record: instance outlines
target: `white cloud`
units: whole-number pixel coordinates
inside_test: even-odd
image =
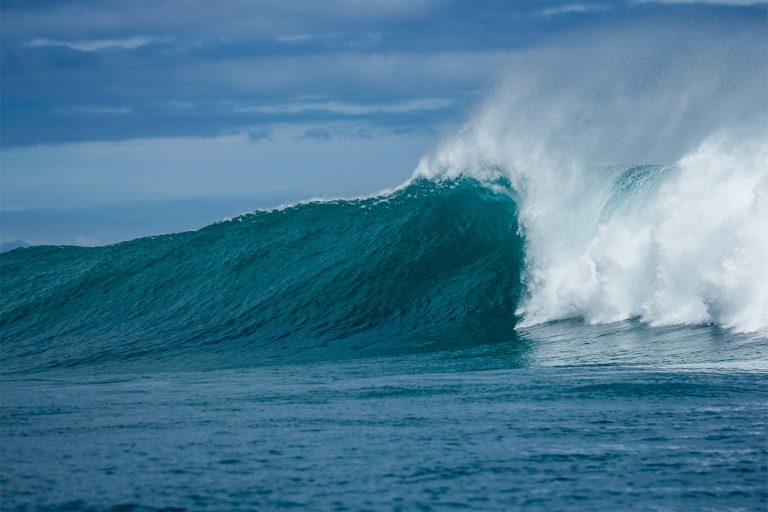
[[[383,40],[382,34],[373,32],[358,34],[349,34],[342,32],[332,32],[323,34],[305,33],[287,34],[275,38],[275,41],[285,44],[298,44],[310,42],[330,42],[342,45],[351,48],[362,48],[379,43]]]
[[[287,35],[275,38],[277,42],[284,43],[300,43],[309,41],[315,39],[315,36],[311,34],[296,34],[292,35]]]
[[[151,37],[138,36],[136,37],[121,39],[103,39],[81,40],[69,41],[40,38],[30,41],[26,46],[33,47],[57,46],[70,48],[77,51],[88,52],[96,51],[108,48],[121,48],[133,50],[157,40]]]
[[[561,14],[580,13],[602,11],[607,11],[610,7],[604,4],[594,3],[568,3],[557,6],[546,8],[541,11],[541,14],[545,16],[553,16]]]
[[[78,105],[76,106],[64,107],[56,110],[57,112],[65,114],[108,114],[106,115],[115,114],[129,114],[134,110],[130,107],[114,107],[96,106]]]
[[[331,101],[300,102],[260,106],[234,105],[231,111],[239,113],[289,114],[313,111],[326,111],[340,114],[357,115],[384,113],[402,113],[425,110],[430,111],[443,109],[453,104],[452,100],[441,98],[429,98],[390,103],[371,104]]]

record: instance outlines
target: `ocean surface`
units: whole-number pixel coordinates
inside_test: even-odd
[[[289,508],[316,510],[765,510],[768,506],[768,313],[763,296],[765,231],[758,229],[765,209],[731,204],[718,225],[705,224],[696,203],[669,204],[669,196],[685,197],[677,182],[687,179],[685,160],[681,165],[600,168],[576,207],[556,218],[550,209],[566,204],[562,196],[544,204],[534,200],[544,188],[493,168],[454,176],[425,170],[399,189],[368,198],[310,202],[247,214],[191,232],[145,238],[104,247],[32,247],[0,254],[2,293],[0,300],[0,508],[7,510],[261,510]]]

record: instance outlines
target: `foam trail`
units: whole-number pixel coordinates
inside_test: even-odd
[[[768,41],[759,24],[724,30],[702,24],[683,31],[669,26],[650,34],[642,28],[570,41],[567,50],[540,50],[521,55],[510,64],[510,74],[462,131],[420,162],[415,175],[436,178],[468,174],[490,183],[502,176],[508,179],[518,195],[520,225],[525,235],[527,298],[519,309],[525,325],[578,316],[593,324],[638,317],[652,325],[716,323],[740,332],[768,333],[768,67],[765,63]],[[666,162],[670,165],[607,165],[633,162]]]

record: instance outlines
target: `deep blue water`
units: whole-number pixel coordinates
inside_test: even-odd
[[[578,318],[523,328],[517,308],[526,297],[525,230],[518,225],[516,197],[462,179],[440,183],[420,180],[386,197],[313,203],[247,215],[194,232],[142,239],[102,248],[38,247],[0,254],[2,293],[0,300],[0,493],[2,510],[264,510],[290,508],[313,510],[765,510],[768,506],[768,343],[760,334],[742,334],[714,325],[649,326],[638,318],[590,326]],[[607,202],[606,215],[619,210]]]
[[[241,510],[292,508],[315,510],[512,510],[761,510],[768,506],[767,372],[738,362],[765,356],[753,339],[733,336],[713,328],[644,329],[628,324],[589,327],[567,322],[526,331],[518,341],[455,351],[230,370],[127,373],[54,372],[37,376],[9,377],[2,382],[2,505],[5,510]],[[681,353],[694,354],[687,365],[677,364]]]

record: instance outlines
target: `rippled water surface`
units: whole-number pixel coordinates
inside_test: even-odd
[[[706,328],[656,330],[625,324],[595,328],[566,322],[524,332],[518,341],[466,350],[299,365],[230,370],[126,373],[112,371],[47,373],[6,378],[2,383],[2,505],[5,510],[231,510],[291,508],[318,510],[447,510],[452,508],[558,510],[570,509],[631,510],[760,510],[768,506],[768,441],[766,426],[766,373],[759,362],[765,342]],[[674,364],[685,351],[687,365]]]

